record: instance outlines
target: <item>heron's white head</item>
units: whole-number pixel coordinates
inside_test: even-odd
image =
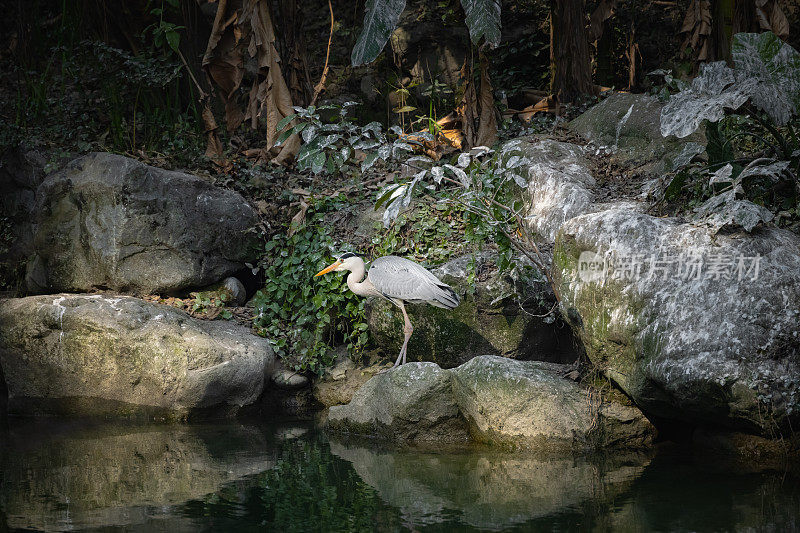
[[[363,259],[357,254],[351,252],[347,252],[338,257],[336,261],[319,272],[315,276],[320,276],[332,271],[354,271],[359,267],[363,267],[364,263]]]

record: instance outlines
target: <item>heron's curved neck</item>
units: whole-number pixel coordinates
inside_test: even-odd
[[[359,261],[353,268],[348,275],[346,280],[348,288],[357,295],[362,296],[368,296],[372,295],[372,291],[370,289],[370,285],[368,281],[362,281],[366,271],[364,261]]]

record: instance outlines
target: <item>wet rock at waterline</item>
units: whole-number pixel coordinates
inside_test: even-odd
[[[650,444],[655,434],[654,428],[635,407],[605,401],[573,382],[560,377],[559,372],[565,366],[531,361],[517,361],[497,356],[480,356],[455,369],[443,369],[432,363],[410,363],[374,377],[358,390],[348,405],[330,407],[328,422],[333,431],[384,438],[396,441],[434,441],[467,442],[469,433],[472,440],[506,446],[545,450],[570,450],[613,447],[643,447]]]
[[[574,218],[563,225],[554,250],[554,268],[566,309],[580,316],[576,326],[591,360],[606,369],[606,374],[644,409],[662,417],[768,434],[787,432],[800,421],[800,237],[782,229],[763,228],[751,234],[733,233],[710,235],[707,229],[618,207]],[[600,268],[589,272],[587,259],[595,259]]]
[[[327,423],[331,429],[362,435],[376,435],[392,440],[408,442],[467,442],[466,426],[451,391],[451,373],[432,363],[408,363],[390,371],[376,376],[364,384],[354,395],[349,404],[330,407]]]
[[[406,308],[414,329],[408,348],[409,358],[435,362],[444,368],[455,367],[478,355],[495,354],[522,359],[539,359],[557,362],[574,362],[577,357],[575,340],[569,327],[552,316],[533,316],[546,314],[553,308],[554,298],[547,283],[520,269],[501,275],[497,273],[493,254],[479,253],[475,257],[468,255],[455,259],[433,270],[434,274],[454,289],[462,298],[461,304],[453,310],[444,309],[425,304],[407,304]],[[403,339],[403,319],[399,309],[385,300],[374,298],[368,301],[367,318],[372,337],[390,358],[399,352]],[[470,263],[474,260],[474,283],[470,281]]]
[[[253,259],[255,234],[247,231],[258,221],[255,212],[238,193],[221,189],[196,176],[155,168],[122,156],[105,153],[94,153],[74,160],[62,170],[47,177],[36,191],[35,255],[28,264],[27,287],[32,292],[85,291],[97,288],[143,293],[164,293],[211,284],[244,267],[244,263]]]
[[[0,361],[8,390],[8,409],[10,414],[25,415],[49,414],[87,416],[180,418],[202,411],[213,410],[219,414],[230,414],[256,401],[263,389],[265,372],[275,358],[267,340],[251,334],[248,328],[226,321],[201,321],[171,307],[120,296],[60,294],[0,300]]]
[[[351,401],[353,396],[360,387],[380,371],[386,368],[386,364],[374,364],[366,367],[354,364],[345,349],[339,353],[333,366],[326,368],[322,377],[313,382],[313,396],[324,407],[347,404]]]
[[[578,384],[562,377],[568,368],[563,365],[534,361],[518,361],[496,356],[484,356],[476,358],[453,370],[453,390],[460,409],[469,422],[472,435],[485,442],[539,449],[569,449],[617,447],[643,447],[651,444],[656,432],[652,425],[637,408],[605,400],[600,392],[593,392]]]
[[[61,531],[100,527],[129,527],[147,523],[153,516],[154,508],[162,509],[207,496],[234,481],[263,472],[275,464],[270,452],[270,438],[258,427],[226,425],[222,430],[209,425],[198,427],[168,425],[139,427],[104,425],[93,428],[83,428],[74,424],[60,426],[50,420],[46,430],[40,427],[44,422],[14,427],[0,442],[0,469],[3,473],[3,482],[0,486],[0,507],[8,527],[41,531]],[[197,528],[187,518],[176,531],[193,531]],[[216,449],[224,439],[225,454]],[[174,527],[178,521],[171,518],[170,523]]]

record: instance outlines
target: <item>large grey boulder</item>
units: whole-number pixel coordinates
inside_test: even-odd
[[[660,115],[663,104],[656,97],[646,94],[614,93],[573,120],[568,124],[571,130],[583,136],[599,149],[613,152],[613,157],[624,164],[637,166],[641,172],[657,174],[672,170],[677,163],[691,151],[697,153],[703,149],[704,137],[699,131],[684,139],[678,139],[673,136],[666,138],[661,135],[660,124]]]
[[[646,448],[652,441],[656,431],[637,408],[609,401],[581,386],[560,376],[566,367],[562,365],[530,361],[517,361],[498,356],[479,356],[457,368],[443,370],[433,363],[409,363],[372,378],[358,390],[348,405],[330,407],[328,421],[332,430],[401,441],[448,441],[464,442],[469,440],[498,445],[548,451],[614,447]]]
[[[481,441],[535,449],[567,449],[621,447],[643,447],[651,444],[656,430],[637,408],[602,399],[601,395],[561,376],[564,372],[564,366],[535,361],[518,361],[495,356],[481,356],[453,370],[453,391],[460,409],[470,425],[471,434]]]
[[[461,304],[453,310],[439,308],[425,304],[407,304],[406,308],[414,329],[408,348],[409,358],[435,362],[444,368],[453,368],[481,354],[495,354],[522,359],[536,359],[557,362],[573,362],[577,359],[576,342],[568,325],[545,316],[553,308],[554,298],[547,283],[520,268],[502,275],[498,273],[494,254],[483,252],[456,258],[433,270],[434,274],[454,289],[461,296]],[[371,298],[367,306],[367,319],[372,337],[379,346],[391,355],[398,353],[403,341],[403,319],[398,307],[382,299]],[[469,266],[474,260],[474,272]]]
[[[534,138],[516,142],[511,145],[520,150],[529,161],[527,172],[528,186],[524,193],[526,219],[532,231],[547,241],[552,242],[562,224],[571,218],[592,209],[595,197],[591,189],[596,186],[596,181],[592,175],[590,165],[581,147],[573,144],[546,139],[540,141]]]
[[[105,153],[94,153],[74,160],[62,170],[47,177],[37,190],[35,245],[36,254],[29,264],[27,280],[29,290],[36,292],[83,291],[100,288],[139,293],[161,293],[206,286],[243,267],[244,263],[254,258],[255,234],[248,231],[258,222],[255,212],[238,193],[218,188],[195,176],[156,168],[123,156]]]
[[[530,159],[527,217],[532,230],[555,242],[552,259],[553,271],[562,300],[561,311],[583,342],[590,360],[647,412],[664,418],[766,434],[788,431],[800,414],[800,237],[785,230],[761,227],[750,233],[722,232],[670,218],[659,218],[646,214],[647,204],[637,200],[599,202],[594,183],[586,177],[587,166],[578,171],[569,165],[581,160],[580,148],[551,141],[532,141],[518,145]]]
[[[267,340],[250,333],[249,328],[225,321],[202,321],[172,307],[121,296],[59,294],[0,300],[0,363],[8,389],[8,409],[10,414],[25,415],[49,414],[87,416],[182,418],[203,411],[214,410],[222,414],[233,414],[240,408],[256,401],[264,388],[265,370],[275,358]]]
[[[434,363],[407,363],[394,370],[374,376],[359,389],[348,404],[334,406],[329,409],[328,424],[332,429],[349,433],[370,436],[379,436],[393,440],[409,442],[430,441],[443,442],[463,442],[467,441],[466,426],[451,391],[451,374]]]
[[[734,233],[711,235],[707,229],[618,207],[573,218],[563,226],[554,251],[554,268],[566,310],[578,311],[577,329],[587,349],[587,355],[646,410],[663,417],[758,432],[787,431],[800,420],[800,236],[775,228],[763,228],[751,234]],[[589,270],[587,258],[604,267]]]

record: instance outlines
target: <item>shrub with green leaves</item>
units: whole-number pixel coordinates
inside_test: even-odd
[[[484,146],[479,146],[460,154],[449,163],[435,162],[428,158],[419,156],[408,159],[407,164],[417,169],[417,173],[409,181],[396,183],[386,187],[379,193],[374,209],[385,207],[383,217],[384,223],[388,228],[399,215],[402,209],[409,206],[415,191],[419,188],[432,192],[438,187],[446,188],[440,195],[439,203],[458,206],[464,217],[464,230],[466,239],[474,243],[492,243],[498,251],[498,266],[501,271],[506,271],[513,267],[515,252],[521,252],[549,279],[550,274],[536,244],[524,223],[522,212],[523,204],[517,190],[528,186],[526,170],[530,163],[520,148],[521,141],[513,141],[505,144],[502,150],[496,151]]]
[[[402,132],[396,125],[390,131],[396,135],[392,141],[387,138],[378,122],[371,122],[364,126],[357,125],[348,119],[348,108],[358,104],[354,102],[347,102],[341,106],[331,104],[318,107],[310,106],[308,108],[294,107],[296,113],[286,117],[278,123],[277,130],[282,132],[276,141],[280,144],[294,134],[300,135],[304,143],[299,150],[296,160],[298,170],[309,169],[312,173],[333,175],[346,174],[356,175],[367,171],[380,160],[386,163],[392,160],[398,160],[402,154],[413,150],[412,146],[403,139]],[[338,122],[323,123],[319,111],[334,110],[338,112]]]
[[[702,65],[700,73],[691,83],[669,98],[661,113],[661,134],[666,136],[686,137],[705,124],[706,132],[706,162],[695,170],[704,180],[703,193],[708,199],[696,209],[700,221],[709,224],[716,231],[725,226],[737,226],[749,231],[760,222],[773,219],[772,210],[792,216],[800,216],[800,140],[797,132],[800,127],[800,54],[769,31],[761,34],[741,33],[734,35],[732,49],[733,69],[722,61]],[[677,189],[684,187],[690,162],[694,160],[694,155],[683,161],[667,191],[667,195],[675,195]]]
[[[321,223],[321,216],[327,209],[335,207],[328,202],[318,202],[310,207],[307,213],[307,223],[290,236],[279,233],[266,243],[260,267],[264,270],[266,285],[254,296],[255,315],[254,324],[258,332],[269,339],[277,354],[298,371],[311,371],[319,374],[333,362],[332,347],[344,342],[352,355],[361,351],[369,340],[363,299],[357,297],[347,288],[344,275],[332,275],[315,278],[314,274],[332,261],[332,240]]]

